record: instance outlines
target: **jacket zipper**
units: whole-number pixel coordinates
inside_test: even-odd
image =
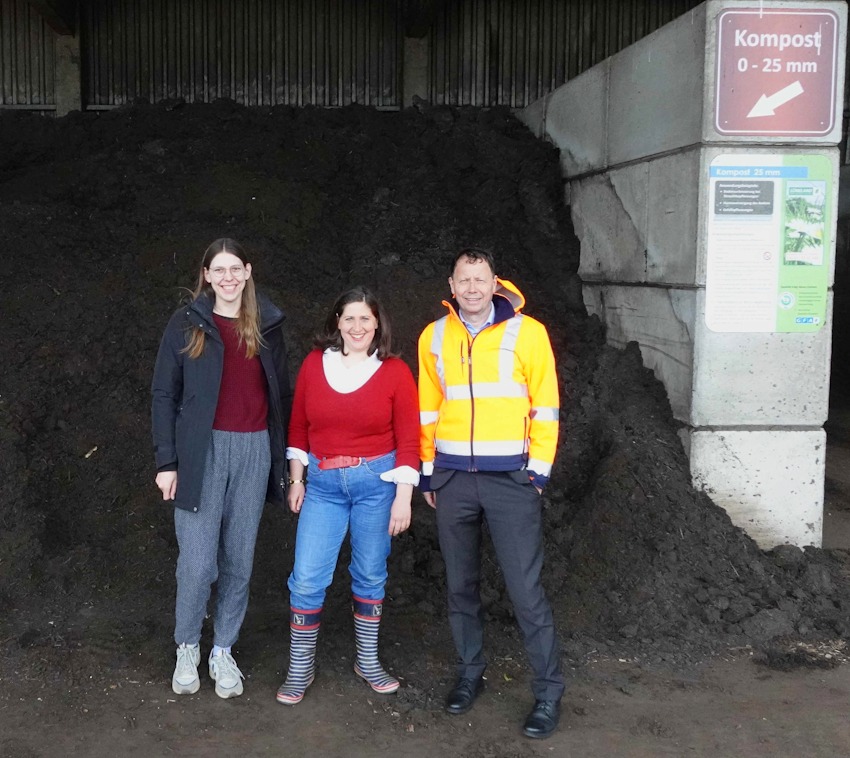
[[[278,386],[278,391],[272,399],[272,392],[269,393],[269,402],[278,425],[285,440],[286,430],[283,423],[280,396],[280,387]],[[275,374],[277,368],[274,364],[274,356],[268,349],[265,353],[268,357],[271,365],[271,369],[267,380],[270,386],[273,378],[277,384],[277,378]],[[261,338],[274,329],[279,327],[283,320],[278,320],[268,325],[261,332]],[[286,481],[286,475],[281,475],[279,482],[279,486],[285,494],[287,488]],[[259,358],[265,372],[266,368],[262,361],[263,354],[263,347],[261,344]],[[284,472],[286,468],[286,464],[284,462]]]
[[[468,382],[470,391],[470,405],[471,409],[470,430],[470,461],[469,472],[476,472],[477,468],[475,463],[474,442],[475,406],[475,400],[473,392],[472,367],[472,348],[475,338],[474,336],[472,339],[467,341]],[[461,345],[461,351],[464,346]]]

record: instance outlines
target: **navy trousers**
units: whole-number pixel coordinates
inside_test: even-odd
[[[459,677],[478,678],[487,667],[483,651],[483,617],[480,596],[480,554],[483,518],[487,521],[495,552],[524,640],[527,653],[534,675],[532,690],[536,699],[559,700],[564,692],[564,682],[560,669],[560,652],[551,609],[541,584],[541,572],[543,561],[542,534],[542,505],[540,495],[528,480],[526,472],[467,472],[436,469],[431,480],[437,495],[436,513],[440,545],[446,567],[449,621],[459,658],[458,673]]]

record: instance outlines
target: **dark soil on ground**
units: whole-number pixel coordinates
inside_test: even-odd
[[[526,312],[547,323],[557,356],[562,390],[562,443],[551,485],[546,492],[546,584],[557,616],[567,668],[604,654],[682,665],[730,647],[761,646],[765,663],[813,665],[790,644],[797,640],[837,640],[850,638],[850,561],[846,552],[784,547],[764,553],[704,495],[695,491],[663,388],[642,364],[636,345],[621,352],[605,345],[601,324],[584,313],[577,272],[579,245],[572,232],[555,149],[533,137],[507,110],[430,108],[385,114],[368,109],[247,109],[225,101],[206,105],[171,103],[49,119],[12,112],[0,117],[0,229],[8,251],[0,275],[0,525],[0,679],[71,696],[106,686],[110,671],[130,667],[166,688],[173,657],[171,635],[176,551],[171,510],[156,491],[149,428],[149,386],[158,340],[170,314],[193,285],[202,251],[217,236],[235,236],[252,252],[257,285],[289,314],[285,325],[292,366],[296,370],[335,295],[350,284],[364,283],[378,292],[391,316],[398,346],[415,371],[415,341],[423,326],[444,311],[449,261],[466,244],[494,250],[502,277],[515,281],[527,298]],[[386,657],[406,678],[396,706],[413,721],[437,709],[454,657],[445,622],[443,571],[432,511],[416,496],[413,527],[394,543],[383,633]],[[285,667],[287,648],[286,578],[292,563],[295,517],[268,506],[261,526],[249,612],[237,651],[241,665],[269,685]],[[521,645],[492,553],[483,562],[489,651],[512,677],[523,671]],[[327,675],[348,679],[352,648],[344,554],[321,630],[320,660]]]

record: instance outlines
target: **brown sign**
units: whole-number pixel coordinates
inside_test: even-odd
[[[722,11],[717,18],[717,63],[715,109],[715,130],[722,135],[747,135],[772,137],[829,135],[835,125],[837,90],[839,20],[836,13],[823,9],[781,9],[737,8]]]

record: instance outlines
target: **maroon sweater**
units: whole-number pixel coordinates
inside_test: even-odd
[[[256,432],[267,429],[268,405],[268,387],[266,378],[258,355],[250,359],[246,358],[245,344],[240,345],[235,319],[227,318],[214,313],[213,318],[219,330],[224,346],[223,366],[217,406],[213,426],[217,430],[235,432]]]
[[[339,393],[332,389],[324,376],[322,350],[313,350],[304,360],[297,380],[289,429],[288,445],[309,452],[318,457],[340,455],[369,457],[382,455],[396,450],[396,467],[405,465],[419,470],[418,440],[419,426],[417,392],[411,371],[403,361],[397,358],[388,358],[363,386],[351,393]]]

